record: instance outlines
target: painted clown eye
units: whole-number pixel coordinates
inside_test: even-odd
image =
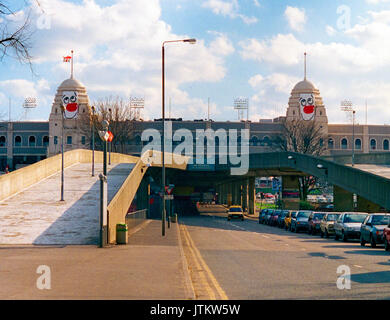
[[[69,102],[69,97],[68,96],[64,96],[63,99],[64,104],[68,104]]]
[[[76,102],[77,98],[75,95],[72,95],[70,98],[70,102],[72,103]]]
[[[300,102],[302,106],[306,106],[306,99],[301,99],[301,101]]]
[[[307,101],[308,105],[313,105],[313,98],[311,97],[309,97]]]

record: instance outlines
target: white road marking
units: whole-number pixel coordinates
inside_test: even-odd
[[[360,268],[364,268],[362,266],[358,265],[352,265],[355,267]]]

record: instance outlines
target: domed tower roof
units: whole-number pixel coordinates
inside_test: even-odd
[[[82,90],[84,89],[85,91],[85,87],[80,81],[73,78],[69,78],[69,79],[64,80],[58,88],[58,92],[60,90]]]
[[[314,85],[309,81],[305,79],[305,80],[298,82],[294,87],[292,91],[293,92],[297,92],[297,91],[301,92],[305,91],[310,92],[314,92],[316,89]]]
[[[57,89],[57,93],[56,93],[52,109],[52,114],[54,110],[55,112],[54,108],[59,107],[62,105],[62,98],[63,92],[68,91],[73,91],[77,92],[78,100],[78,104],[82,106],[88,106],[89,104],[89,99],[86,88],[80,81],[71,77],[71,78],[64,80]]]
[[[305,64],[304,79],[296,84],[292,90],[289,100],[288,105],[286,116],[286,120],[313,120],[324,123],[327,123],[327,119],[325,107],[319,90],[315,87],[313,83],[307,80],[306,73],[306,52],[305,54]]]

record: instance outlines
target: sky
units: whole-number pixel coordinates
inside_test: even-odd
[[[161,117],[161,49],[163,41],[191,38],[197,38],[197,44],[171,43],[165,46],[166,93],[166,115],[190,120],[207,118],[209,104],[211,120],[220,121],[237,121],[238,116],[232,105],[235,98],[249,98],[249,120],[269,119],[285,115],[291,90],[304,76],[304,52],[307,52],[307,78],[319,89],[327,111],[329,123],[348,123],[349,119],[340,107],[341,100],[351,100],[356,111],[356,123],[366,123],[366,101],[368,124],[390,124],[390,79],[388,71],[390,66],[390,0],[302,0],[298,1],[266,0],[30,0],[7,0],[15,14],[0,18],[0,22],[12,29],[29,16],[34,33],[31,39],[33,62],[33,73],[28,65],[20,63],[11,57],[4,57],[0,62],[0,115],[8,121],[11,100],[11,120],[48,120],[57,87],[70,76],[70,65],[62,60],[74,50],[74,76],[86,86],[91,103],[113,95],[128,101],[130,97],[145,97],[145,107],[141,115],[146,121]],[[26,97],[36,97],[39,105],[26,113],[22,106]]]

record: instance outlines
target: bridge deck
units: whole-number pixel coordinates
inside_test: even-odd
[[[100,184],[98,176],[102,171],[102,164],[95,164],[95,177],[91,177],[91,164],[84,163],[71,166],[65,169],[64,203],[60,201],[60,189],[61,177],[60,173],[51,176],[15,195],[0,202],[0,244],[97,244],[99,235],[99,208]],[[112,164],[108,169],[108,202],[112,199],[132,170],[135,164]]]
[[[363,171],[364,171],[390,179],[390,165],[384,165],[364,164],[355,164],[354,167]]]

